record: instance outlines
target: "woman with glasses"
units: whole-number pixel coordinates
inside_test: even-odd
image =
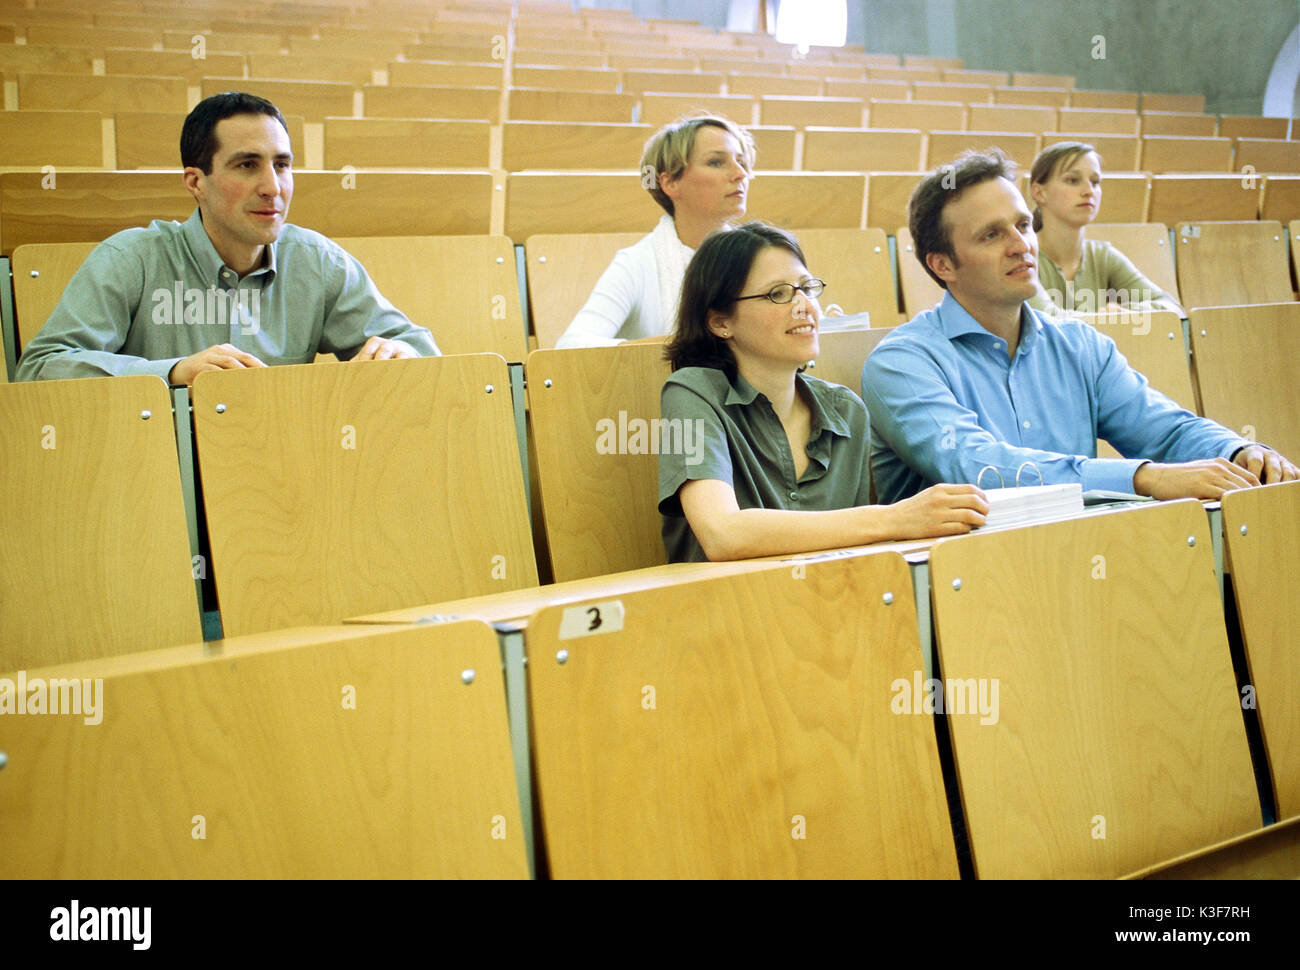
[[[1040,293],[1029,303],[1037,309],[1052,312],[1102,312],[1110,301],[1132,308],[1169,309],[1184,315],[1177,302],[1141,273],[1125,255],[1109,243],[1085,239],[1085,228],[1097,218],[1102,195],[1102,170],[1100,157],[1092,146],[1081,142],[1063,142],[1047,148],[1038,155],[1031,169],[1030,190],[1035,204],[1033,227],[1038,234]]]
[[[662,390],[659,471],[659,505],[669,561],[723,560],[808,551],[887,540],[959,534],[983,524],[987,508],[982,491],[971,485],[938,485],[893,506],[869,506],[867,409],[852,390],[803,374],[804,365],[818,356],[819,301],[825,283],[809,274],[800,245],[788,232],[761,223],[750,223],[707,237],[686,269],[676,331],[664,349],[673,371]]]
[[[620,250],[598,281],[590,297],[556,344],[557,348],[613,345],[632,339],[662,336],[672,331],[683,274],[695,248],[709,234],[745,216],[748,185],[755,161],[754,142],[747,131],[723,117],[708,114],[678,120],[660,130],[646,142],[641,164],[642,185],[665,211],[654,231],[629,248]]]

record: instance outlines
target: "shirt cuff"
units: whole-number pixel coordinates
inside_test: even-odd
[[[151,375],[158,376],[167,384],[171,369],[184,358],[183,357],[163,360],[147,360],[143,359],[133,362],[121,371],[121,375]]]
[[[1146,459],[1086,459],[1083,466],[1082,485],[1084,491],[1100,490],[1127,493],[1135,493],[1133,479],[1138,468],[1146,463]]]

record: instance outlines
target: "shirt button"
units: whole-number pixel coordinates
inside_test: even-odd
[[[1026,420],[1021,424],[1024,429],[1029,429],[1031,425],[1030,421]]]
[[[792,490],[789,494],[789,499],[798,501],[798,493]]]

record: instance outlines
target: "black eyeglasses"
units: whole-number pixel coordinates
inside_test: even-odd
[[[787,304],[793,301],[796,290],[802,292],[810,299],[815,298],[821,294],[826,286],[825,281],[818,279],[812,279],[800,284],[784,283],[778,284],[766,293],[737,297],[736,301],[765,298],[776,304]]]

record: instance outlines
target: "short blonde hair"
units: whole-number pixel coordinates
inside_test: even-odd
[[[646,142],[641,162],[642,184],[661,207],[670,215],[674,215],[674,204],[660,186],[660,176],[666,175],[671,179],[679,178],[687,167],[698,130],[706,126],[716,127],[734,136],[739,144],[746,169],[752,172],[756,159],[756,150],[752,136],[742,127],[720,115],[700,114],[681,118],[660,129]]]

